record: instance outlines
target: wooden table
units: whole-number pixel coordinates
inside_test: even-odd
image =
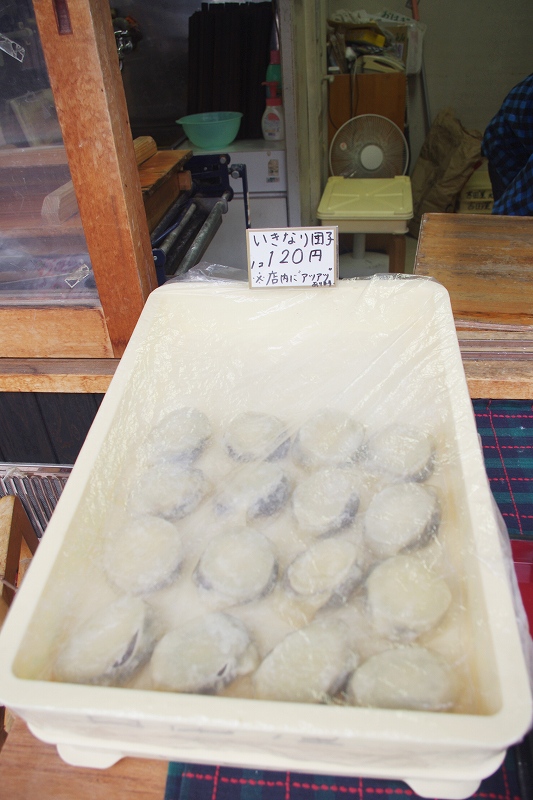
[[[164,800],[168,762],[154,760],[125,758],[107,770],[72,767],[63,762],[58,755],[55,746],[42,743],[33,736],[21,720],[17,718],[0,753],[0,795],[3,800],[107,800]]]
[[[414,269],[415,274],[433,277],[449,290],[464,366],[471,397],[502,399],[533,399],[533,218],[484,215],[428,214],[423,216]]]

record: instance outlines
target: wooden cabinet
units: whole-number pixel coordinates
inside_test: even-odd
[[[27,290],[19,295],[0,296],[0,390],[103,391],[113,364],[122,355],[148,295],[157,285],[148,227],[111,20],[108,0],[34,0],[33,6],[64,146],[40,143],[24,148],[0,148],[0,245],[4,253],[11,253],[18,242],[28,260],[87,250],[96,287],[94,293],[77,293],[73,298]],[[51,223],[42,217],[42,200],[56,185],[61,187],[70,175],[80,213]],[[18,180],[26,185],[22,199],[14,213],[8,190]],[[28,194],[27,185],[33,182],[37,188]]]
[[[405,123],[406,101],[406,75],[397,71],[397,73],[341,75],[334,76],[329,86],[328,141],[330,142],[338,129],[351,118],[364,114],[377,114],[391,119],[403,132]]]

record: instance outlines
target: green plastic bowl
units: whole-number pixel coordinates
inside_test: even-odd
[[[186,135],[195,146],[205,149],[223,148],[233,142],[237,135],[243,114],[239,112],[209,112],[190,115],[181,118],[175,121],[182,125]]]

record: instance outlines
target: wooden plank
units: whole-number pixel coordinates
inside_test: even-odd
[[[78,235],[85,244],[85,239],[81,220],[78,214],[59,224],[53,224],[43,225],[43,220],[41,215],[43,199],[42,193],[26,210],[23,216],[19,213],[11,213],[6,208],[6,204],[0,197],[0,235],[4,243],[7,239],[26,240],[45,239],[49,240],[53,237],[62,237],[69,234]]]
[[[139,166],[148,159],[157,153],[157,145],[153,137],[147,136],[140,136],[142,137],[137,137],[133,140],[136,162]]]
[[[470,397],[474,399],[520,399],[529,400],[533,399],[533,361],[484,361],[463,361]]]
[[[520,325],[533,326],[533,283],[532,279],[533,243],[533,218],[490,215],[426,214],[422,220],[414,271],[420,275],[429,275],[448,288],[455,319],[502,325]]]
[[[0,167],[0,190],[4,196],[8,194],[23,193],[29,188],[31,192],[44,194],[56,188],[70,179],[69,165],[65,165],[21,167]]]
[[[126,758],[106,770],[72,767],[61,760],[54,746],[40,742],[31,735],[22,720],[16,718],[0,754],[0,784],[2,788],[2,796],[10,800],[68,800],[160,800],[164,797],[168,764],[164,761]]]
[[[39,541],[33,529],[32,525],[20,499],[14,496],[9,495],[0,498],[0,574],[9,585],[3,584],[1,593],[3,600],[8,607],[14,598],[16,588],[20,585],[19,576],[19,566],[22,555],[33,555],[37,548]]]
[[[148,195],[155,192],[160,184],[173,174],[181,170],[185,163],[192,157],[192,150],[175,150],[163,151],[158,152],[139,166],[139,176],[143,195]]]
[[[41,216],[45,223],[59,225],[78,212],[78,205],[72,181],[67,182],[45,196],[42,203]]]
[[[60,225],[74,215],[78,213],[78,206],[74,186],[71,180],[66,182],[45,196],[42,205],[41,214],[43,221],[47,224],[51,224]],[[141,137],[137,137],[133,142],[136,162],[139,166],[149,159],[157,153],[157,145],[154,139],[148,135]]]
[[[68,159],[64,145],[43,145],[39,146],[21,148],[15,147],[0,147],[0,169],[68,166]],[[145,160],[157,152],[157,145],[152,136],[141,136],[134,140],[134,149],[137,164],[141,164]]]
[[[37,147],[30,147],[18,148],[14,147],[0,148],[0,169],[13,168],[68,166],[68,161],[65,149],[63,145],[44,145]]]
[[[0,574],[10,586],[3,584],[0,594],[0,627],[3,622],[14,596],[14,591],[11,587],[19,587],[26,570],[29,561],[36,550],[39,542],[28,516],[19,498],[11,495],[0,497]]]
[[[113,357],[113,348],[109,338],[102,308],[98,307],[58,307],[2,307],[0,315],[0,358],[100,358]]]
[[[123,86],[116,51],[116,44],[107,0],[81,0],[69,4],[70,26],[72,32],[60,32],[53,4],[45,0],[35,0],[34,9],[69,163],[89,252],[115,357],[122,355],[147,297],[157,284]]]
[[[107,358],[97,359],[88,358],[78,359],[59,359],[55,358],[33,359],[0,358],[0,392],[55,392],[105,394],[111,381],[120,359]]]
[[[190,189],[192,185],[191,173],[187,171],[170,174],[165,181],[161,182],[156,191],[143,193],[145,211],[150,232],[152,232],[171,205],[179,196],[181,192]]]

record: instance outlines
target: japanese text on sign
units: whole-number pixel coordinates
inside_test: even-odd
[[[334,286],[337,282],[338,264],[337,227],[325,228],[248,229],[247,234],[249,280],[251,288]]]

